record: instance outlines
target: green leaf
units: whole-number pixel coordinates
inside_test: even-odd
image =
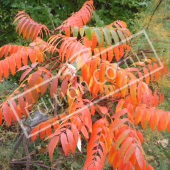
[[[111,45],[112,41],[111,36],[108,29],[106,28],[103,29],[103,30],[105,38],[108,44]]]
[[[80,34],[82,38],[84,35],[84,27],[81,27],[80,30]]]
[[[102,45],[103,40],[103,36],[101,30],[98,28],[94,28],[94,30],[96,34],[98,43],[101,45]]]
[[[73,32],[73,36],[76,37],[78,36],[78,28],[79,27],[75,26]]]
[[[90,28],[91,32],[91,36],[92,34],[93,36],[94,28]]]
[[[122,32],[123,31],[117,30],[118,33],[120,37],[121,41],[125,41],[125,42],[122,43],[126,45],[126,39],[126,38]]]
[[[115,148],[118,149],[120,144],[122,143],[122,142],[130,132],[129,128],[128,130],[123,131],[119,136],[115,144]]]
[[[119,39],[117,35],[116,31],[112,30],[110,31],[115,43],[115,44],[119,43]]]
[[[90,28],[85,26],[85,32],[88,39],[92,41],[92,37],[91,30]]]
[[[124,158],[124,162],[127,163],[132,155],[134,151],[136,148],[136,144],[135,143],[131,145],[128,149],[126,153]]]

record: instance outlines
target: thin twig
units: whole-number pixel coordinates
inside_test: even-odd
[[[30,162],[30,165],[36,165],[47,169],[58,170],[60,170],[58,168],[54,168],[47,166],[43,164],[41,164],[34,162]],[[23,161],[19,162],[10,162],[10,164],[25,164],[26,162],[27,161]]]
[[[26,155],[27,159],[26,164],[26,170],[30,170],[30,165],[31,159],[28,148],[28,142],[27,144],[28,141],[26,137],[24,135],[23,142],[23,143]]]
[[[22,141],[22,140],[25,135],[26,134],[22,133],[16,142],[14,146],[14,150],[16,151],[17,150],[19,146]],[[31,127],[33,127],[41,123],[42,122],[46,121],[49,119],[45,117],[41,119],[34,123]],[[27,133],[28,133],[28,132],[27,131]]]
[[[151,21],[152,20],[154,15],[156,11],[159,7],[160,5],[163,1],[164,0],[160,0],[152,14],[147,26],[146,29],[148,29],[150,25]]]
[[[53,20],[50,15],[51,14],[47,5],[49,16],[49,17],[52,23],[53,28],[55,31],[55,28]]]
[[[151,39],[152,41],[159,42],[166,43],[170,44],[170,42],[169,41],[165,41],[153,39]]]
[[[12,162],[15,162],[27,159],[27,157],[22,157],[24,158],[17,159],[13,159]]]

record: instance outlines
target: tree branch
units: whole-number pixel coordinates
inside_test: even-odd
[[[147,30],[149,28],[151,21],[152,20],[154,15],[156,11],[159,7],[163,1],[164,0],[160,0],[160,1],[157,5],[151,16],[151,17],[146,28]]]
[[[30,165],[31,159],[28,148],[28,141],[26,137],[24,135],[23,142],[23,143],[26,155],[27,159],[26,164],[26,170],[30,170]]]

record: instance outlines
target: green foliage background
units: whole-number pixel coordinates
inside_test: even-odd
[[[29,0],[25,1],[23,0],[0,0],[0,46],[10,43],[15,43],[22,44],[26,42],[17,36],[19,35],[15,33],[15,26],[11,23],[13,23],[14,17],[18,11],[25,10],[34,20],[43,24],[47,25],[49,29],[53,29],[52,21],[55,27],[59,26],[62,22],[75,12],[78,11],[86,0]],[[94,5],[96,9],[96,13],[92,19],[91,24],[98,26],[103,26],[109,24],[117,19],[125,21],[130,27],[134,25],[133,19],[135,15],[135,13],[142,9],[142,8],[147,7],[148,3],[147,0],[94,0]]]

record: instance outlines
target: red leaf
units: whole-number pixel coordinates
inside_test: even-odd
[[[168,74],[168,69],[165,63],[163,62],[164,67],[164,71],[167,76]]]
[[[22,59],[23,65],[27,65],[28,63],[28,56],[25,51],[21,50],[23,51],[20,51],[20,52]]]
[[[40,136],[41,140],[43,140],[45,136],[45,133],[46,127],[44,122],[40,124]]]
[[[5,51],[5,58],[6,58],[10,49],[11,45],[7,45]]]
[[[148,165],[146,169],[147,170],[154,170],[154,168],[150,165]]]
[[[95,108],[92,102],[90,104],[91,113],[94,117],[95,112]]]
[[[12,105],[11,110],[15,117],[19,119],[20,120],[22,115],[21,114],[20,108],[19,110],[14,100],[12,100],[10,104]],[[12,110],[12,106],[13,108],[15,111]]]
[[[57,145],[59,141],[59,136],[54,136],[50,142],[48,146],[48,149],[51,162],[54,160],[52,159],[53,157],[54,150]]]
[[[142,170],[143,168],[144,159],[142,154],[139,148],[137,146],[136,151],[136,158],[139,165]]]
[[[115,155],[114,160],[113,158],[113,163],[112,163],[114,170],[116,170],[119,164],[120,160],[119,152],[118,151]]]
[[[142,112],[142,108],[138,106],[136,109],[135,118],[135,124],[138,125],[138,124],[141,120]]]
[[[3,56],[7,45],[3,45],[5,46],[1,47],[0,51],[1,53],[0,54],[0,58],[2,58],[2,56]]]
[[[139,131],[137,131],[137,135],[140,140],[141,143],[143,143],[144,139],[143,134]]]
[[[32,142],[34,142],[38,135],[39,131],[39,126],[35,127],[31,132],[31,136]]]
[[[128,116],[129,120],[133,123],[134,122],[133,117],[134,113],[133,110],[133,106],[130,102],[127,107],[128,112]]]
[[[40,73],[41,72],[37,71],[34,73],[33,74],[30,79],[29,82],[29,88],[32,88],[36,83],[40,75]]]
[[[159,79],[159,69],[157,64],[155,63],[153,63],[153,67],[155,72],[155,78],[157,82]],[[156,72],[156,70],[157,70],[157,71]]]
[[[125,97],[125,95],[126,95],[128,91],[128,87],[127,84],[128,82],[127,75],[124,75],[121,80],[121,92],[123,97]]]
[[[45,74],[43,78],[43,83],[40,88],[41,88],[41,96],[45,93],[48,87],[49,83],[48,79],[49,81],[49,78],[47,74]]]
[[[124,170],[129,170],[133,169],[134,170],[133,166],[131,162],[127,162],[126,166]]]
[[[89,139],[89,136],[86,128],[84,127],[86,126],[82,126],[81,131],[85,138],[88,139]]]
[[[33,98],[36,103],[38,102],[38,98],[39,96],[38,92],[38,88],[34,87],[31,91],[32,98]]]
[[[136,157],[135,150],[129,160],[129,162],[131,162],[133,166],[135,165],[136,161]]]
[[[154,93],[154,106],[157,107],[158,103],[158,95],[157,97],[156,93]]]
[[[120,158],[122,158],[130,145],[132,144],[133,138],[131,137],[129,138],[127,138],[123,144],[120,149]]]
[[[158,127],[160,123],[160,130],[162,130],[164,132],[166,128],[168,121],[168,117],[166,113],[167,112],[161,111],[160,110],[161,113],[160,118],[158,123]]]
[[[47,137],[51,135],[52,134],[52,130],[51,125],[50,123],[46,123],[45,127],[46,125],[46,133]]]
[[[69,144],[67,140],[67,138],[65,133],[61,133],[61,142],[63,150],[65,154],[65,155],[69,155],[70,149]]]
[[[114,157],[117,151],[115,147],[115,143],[114,143],[111,148],[109,152],[108,159],[109,163],[112,164]]]
[[[9,106],[8,106],[7,102],[5,102],[2,107],[5,120],[10,126],[11,124],[12,118]]]
[[[8,61],[10,70],[13,76],[15,75],[15,61],[12,55],[11,57],[6,58],[8,59]]]
[[[16,63],[18,69],[22,68],[21,67],[21,55],[17,53],[14,54],[15,59],[15,63]]]
[[[119,60],[119,49],[116,45],[114,48],[115,57],[118,62]]]
[[[108,109],[106,107],[97,105],[100,110],[103,114],[107,114],[108,113]]]
[[[93,97],[97,96],[98,93],[100,89],[100,85],[97,83],[95,83],[95,84],[92,91],[93,93]]]
[[[117,123],[112,123],[111,126],[110,131],[113,131],[119,127],[126,122],[130,120],[128,118],[124,118],[122,119],[115,122]]]
[[[39,64],[40,63],[43,61],[43,57],[42,53],[37,46],[35,47],[34,48],[34,49],[36,53],[38,60]]]
[[[128,149],[124,157],[125,164],[126,163],[127,163],[132,155],[134,151],[136,148],[136,144],[132,144]]]
[[[20,71],[30,68],[30,66],[28,65],[26,65],[17,70],[17,72]]]
[[[29,57],[31,61],[31,63],[35,63],[36,59],[36,55],[35,54],[31,48],[27,48],[27,49],[29,56]]]
[[[146,108],[144,108],[142,112],[141,123],[143,129],[145,130],[147,124],[148,118],[148,113]]]
[[[22,74],[20,78],[20,83],[32,70],[32,68],[27,69],[23,74]]]
[[[68,81],[66,79],[62,82],[61,87],[61,93],[60,91],[61,100],[62,100],[66,93],[68,88]]]
[[[91,60],[90,74],[92,77],[94,73],[97,69],[97,64],[96,60]]]
[[[28,104],[30,110],[32,110],[33,99],[30,92],[27,88],[24,89],[25,97],[25,98]]]
[[[54,121],[52,125],[55,131],[59,129],[59,121],[57,120],[55,121]]]
[[[122,100],[119,100],[117,105],[116,108],[116,113],[120,111],[122,108],[125,102],[124,99],[120,99]]]
[[[99,73],[99,78],[102,84],[104,82],[105,78],[105,71],[106,65],[102,63],[100,66]]]
[[[52,80],[50,92],[51,97],[52,99],[53,95],[55,95],[57,91],[58,81],[58,77],[56,77]]]
[[[124,160],[125,159],[121,159],[120,164],[119,162],[118,170],[124,170],[125,168],[126,163],[125,165]]]
[[[116,149],[118,149],[120,144],[122,143],[122,142],[127,136],[130,132],[129,128],[128,130],[123,131],[119,136],[116,141],[115,144]]]
[[[66,34],[67,37],[70,37],[70,27],[68,26],[64,26],[64,30]]]
[[[79,136],[79,132],[77,128],[73,123],[71,126],[71,129],[74,135],[74,143],[73,150],[75,150],[79,139],[79,137],[81,141],[81,138]]]
[[[101,55],[102,60],[106,60],[107,56],[106,52],[106,48],[102,48]]]
[[[112,116],[112,118],[120,118],[118,117],[122,116],[127,113],[127,109],[126,108],[119,111]]]
[[[136,102],[136,99],[137,95],[136,97],[137,89],[137,83],[133,78],[130,82],[130,93],[132,101],[132,102]]]
[[[28,111],[26,105],[26,104],[22,95],[19,97],[18,98],[19,103],[22,113],[28,117]]]
[[[66,131],[68,141],[70,145],[70,147],[72,151],[73,155],[75,153],[74,142],[73,134],[68,128]]]
[[[34,68],[40,63],[36,62],[32,64],[31,67]]]
[[[96,34],[97,33],[93,32],[92,37],[92,49],[93,51],[95,47],[96,49],[97,43],[97,39]]]
[[[2,60],[1,63],[4,76],[7,80],[9,72],[8,62],[6,60]]]
[[[151,112],[151,116],[149,122],[149,128],[150,126],[153,131],[156,127],[158,120],[158,114],[156,110],[152,109]]]
[[[111,62],[113,58],[113,49],[109,47],[109,50],[107,50],[108,52],[108,58],[109,62]]]
[[[147,68],[144,67],[143,69],[144,73],[145,80],[146,84],[149,84],[150,80],[150,76],[148,71]]]

